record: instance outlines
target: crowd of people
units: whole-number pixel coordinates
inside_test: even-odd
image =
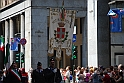
[[[68,67],[67,65],[66,69],[60,69],[62,77],[63,77],[63,81],[62,79],[61,83],[124,83],[124,67],[121,63],[120,65],[110,66],[109,68],[105,68],[102,66],[97,67],[99,68],[93,67],[86,67],[86,68],[78,66],[74,71],[73,80],[72,78],[72,74],[71,73],[69,65]],[[70,75],[70,79],[68,79],[69,77]],[[70,72],[70,73],[68,72],[69,70]],[[72,79],[73,81],[71,81]]]
[[[97,67],[99,68],[93,67],[86,67],[86,68],[78,66],[76,69],[72,70],[70,66],[68,66],[65,68],[61,68],[59,69],[55,67],[55,62],[54,58],[51,58],[50,61],[50,66],[48,68],[44,69],[42,67],[42,63],[40,62],[37,63],[37,68],[35,69],[30,69],[30,71],[26,73],[24,68],[17,68],[17,65],[14,61],[8,70],[7,71],[3,70],[4,71],[0,70],[0,83],[124,83],[124,66],[121,64],[117,66],[118,65],[112,66],[108,67],[110,68],[105,68],[102,66]]]

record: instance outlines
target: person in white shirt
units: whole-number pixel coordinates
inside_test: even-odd
[[[65,83],[70,83],[70,66],[67,66],[66,69],[65,77],[66,77]]]

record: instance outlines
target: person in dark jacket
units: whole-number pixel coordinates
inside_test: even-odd
[[[42,65],[41,62],[38,62],[37,65],[37,69],[33,70],[32,75],[32,83],[45,83],[44,73],[44,69],[42,69]]]
[[[46,83],[60,83],[62,79],[60,72],[60,70],[59,69],[55,67],[55,62],[54,58],[51,58],[50,61],[50,67],[49,67],[45,69],[45,73]]]
[[[0,83],[3,83],[3,72],[4,71],[0,70]]]
[[[18,70],[17,65],[15,62],[13,62],[10,68],[7,73],[7,83],[21,83],[21,77],[22,79],[21,72]]]

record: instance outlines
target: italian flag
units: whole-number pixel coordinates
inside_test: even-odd
[[[0,50],[3,51],[4,49],[4,38],[2,37],[0,37]]]

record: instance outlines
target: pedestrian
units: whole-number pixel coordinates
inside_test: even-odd
[[[63,68],[60,68],[60,71],[62,79],[61,83],[64,83],[64,76],[63,73],[64,75]]]
[[[28,83],[31,83],[32,79],[32,75],[31,77],[33,70],[31,67],[28,72]]]
[[[75,74],[75,83],[78,83],[79,79],[78,81],[78,77],[80,73],[81,67],[79,66],[78,65],[77,69],[74,70]]]
[[[115,78],[115,82],[118,83],[124,83],[123,74],[123,72],[119,72],[118,75],[119,73],[118,79]]]
[[[4,71],[0,70],[0,83],[3,83],[3,72]]]
[[[85,77],[83,69],[82,71],[81,69],[78,77],[78,83],[84,83],[84,77]]]
[[[32,75],[32,83],[45,83],[44,70],[42,67],[42,63],[40,62],[37,63],[37,68],[33,70]]]
[[[25,68],[22,68],[21,72],[22,78],[22,83],[28,83],[28,74],[29,73],[25,72]]]
[[[90,77],[91,76],[89,72],[89,69],[86,69],[85,72],[85,80],[84,78],[85,83],[89,83]]]
[[[70,83],[70,66],[67,66],[66,69],[65,77],[66,77],[65,83]]]
[[[22,79],[21,73],[17,67],[17,63],[13,61],[13,62],[9,69],[7,73],[7,83],[21,83],[21,77]]]
[[[70,73],[70,83],[73,83],[73,75],[71,70]]]
[[[92,75],[92,82],[95,83],[99,83],[99,73],[98,68],[94,68],[94,73]]]
[[[50,61],[50,67],[49,67],[45,69],[45,73],[46,83],[60,83],[62,80],[61,74],[59,69],[55,67],[55,62],[54,58],[51,58]]]
[[[103,82],[106,83],[111,83],[111,81],[110,77],[107,72],[106,70],[102,73],[104,73]]]

